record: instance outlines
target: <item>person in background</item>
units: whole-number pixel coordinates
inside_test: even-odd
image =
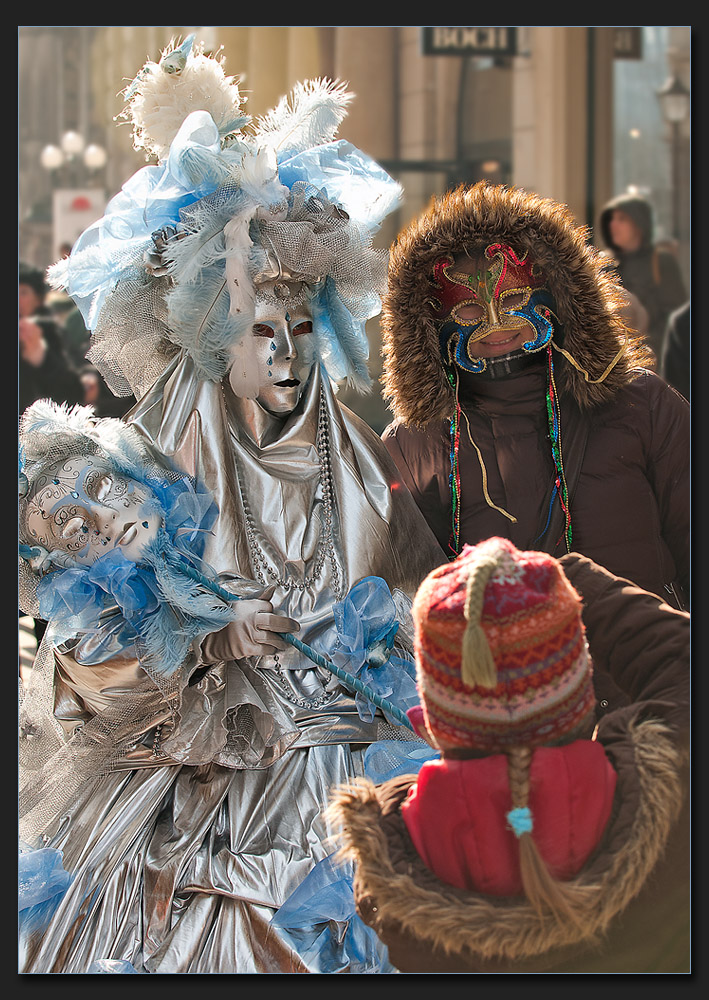
[[[614,256],[618,275],[623,286],[637,297],[648,313],[648,340],[659,366],[665,329],[670,313],[686,300],[687,295],[676,255],[668,246],[653,243],[653,213],[651,204],[640,195],[627,194],[616,197],[606,204],[601,213],[599,227],[604,242]]]
[[[433,571],[418,589],[413,608],[420,708],[408,710],[419,732],[441,753],[415,774],[341,790],[333,797],[330,814],[341,826],[342,852],[355,864],[354,889],[357,912],[387,946],[391,963],[403,973],[685,973],[690,971],[688,775],[689,691],[689,616],[575,553],[556,559],[538,551],[520,552],[508,539],[493,538],[465,550],[454,562]],[[601,660],[632,698],[629,704],[596,721],[593,669]]]
[[[57,402],[78,403],[83,402],[83,388],[77,372],[66,353],[58,327],[45,303],[47,288],[42,271],[24,262],[20,262],[18,272],[18,310],[19,320],[18,343],[18,406],[20,415],[35,399],[50,398]]]
[[[689,401],[691,401],[691,310],[689,301],[671,314],[668,321],[663,347],[660,372],[663,378]]]
[[[90,343],[90,332],[87,330],[80,312],[71,298],[63,292],[53,290],[48,293],[46,299],[47,307],[60,330],[66,351],[75,367],[79,368],[83,365]]]

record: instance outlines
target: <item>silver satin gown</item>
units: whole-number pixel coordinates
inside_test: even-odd
[[[135,740],[97,781],[82,781],[49,819],[27,819],[29,831],[63,852],[63,865],[75,878],[46,931],[22,943],[21,973],[83,973],[95,959],[122,959],[142,973],[305,973],[313,971],[269,921],[317,862],[335,850],[323,811],[330,789],[362,773],[363,748],[379,738],[412,738],[411,731],[390,725],[379,712],[371,723],[361,721],[353,699],[332,675],[294,649],[280,655],[214,664],[203,673],[197,653],[185,673],[199,679],[168,697],[143,683],[147,709],[135,713]],[[404,608],[425,575],[445,559],[374,431],[336,401],[328,379],[315,367],[298,407],[284,422],[274,419],[255,402],[236,398],[228,385],[197,381],[188,357],[178,356],[127,418],[160,452],[212,490],[221,514],[204,556],[225,581],[239,579],[239,593],[258,595],[268,588],[274,608],[300,622],[299,637],[319,651],[329,653],[338,641],[332,609],[356,582],[367,576],[382,576]],[[108,658],[86,645],[54,651],[53,714],[67,733],[131,691],[141,691],[140,666],[126,654]]]

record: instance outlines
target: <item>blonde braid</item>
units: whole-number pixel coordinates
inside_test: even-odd
[[[586,923],[585,898],[574,887],[553,878],[532,837],[532,824],[528,806],[531,764],[533,749],[529,747],[511,747],[506,750],[508,765],[508,777],[513,809],[526,811],[529,816],[529,825],[520,832],[515,828],[519,846],[520,874],[525,895],[542,920],[549,914],[563,928],[570,922],[582,929]]]

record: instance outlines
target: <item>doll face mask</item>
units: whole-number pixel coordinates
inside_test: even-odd
[[[162,522],[162,516],[155,496],[146,486],[111,469],[109,463],[97,457],[76,455],[53,465],[42,478],[29,502],[25,522],[27,534],[39,545],[51,552],[58,550],[67,554],[77,565],[86,566],[117,547],[128,560],[139,561],[148,545],[157,535]]]
[[[256,297],[253,345],[258,365],[259,385],[257,400],[264,409],[275,416],[285,416],[292,412],[299,401],[315,360],[315,340],[310,309],[304,296],[300,295],[279,301],[272,297]]]
[[[442,258],[435,263],[433,273],[434,294],[432,298],[433,314],[440,324],[440,343],[444,359],[466,371],[482,372],[487,360],[522,350],[531,354],[547,345],[553,334],[553,314],[554,302],[546,286],[545,277],[528,255],[521,258],[506,244],[492,244],[478,257],[459,256]]]

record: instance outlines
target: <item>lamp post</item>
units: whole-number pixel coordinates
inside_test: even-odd
[[[45,146],[40,152],[40,163],[52,176],[52,194],[51,213],[53,232],[53,248],[55,256],[65,254],[66,248],[72,246],[78,234],[83,231],[102,214],[105,204],[104,192],[93,178],[106,165],[107,155],[103,146],[87,142],[79,131],[70,130],[62,134],[59,145],[51,144]]]
[[[680,132],[682,124],[688,116],[690,107],[690,93],[675,72],[656,93],[660,104],[663,117],[671,126],[672,136],[672,186],[673,208],[673,235],[679,239],[680,197]]]
[[[73,130],[69,130],[62,135],[59,145],[49,144],[44,147],[40,154],[40,163],[47,171],[54,172],[67,165],[75,174],[80,160],[92,176],[106,165],[107,159],[106,151],[102,146],[95,144],[87,144],[82,134]]]

